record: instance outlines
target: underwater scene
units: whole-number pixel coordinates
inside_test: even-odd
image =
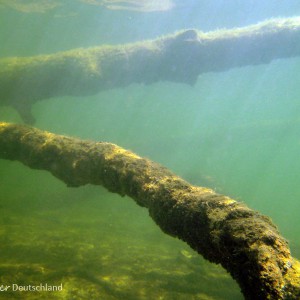
[[[295,0],[279,1],[164,0],[158,1],[136,0],[64,0],[42,1],[0,0],[0,124],[13,123],[32,126],[41,130],[82,140],[113,143],[161,165],[194,186],[205,187],[244,204],[270,218],[287,242],[293,258],[300,259],[300,159],[300,33],[294,33],[300,25],[300,2]],[[198,248],[176,234],[168,234],[153,215],[153,211],[126,193],[92,184],[67,184],[52,170],[20,162],[17,158],[5,158],[0,143],[0,191],[0,299],[52,299],[159,300],[243,300],[246,294],[225,266],[231,262],[217,261],[209,251],[203,256]],[[281,35],[282,41],[267,36],[269,46],[259,47],[264,37],[247,41],[241,29],[233,32],[228,44],[222,40],[236,28],[248,28],[273,19],[285,20],[277,28],[292,25],[291,43]],[[208,40],[216,41],[207,52],[201,52],[202,60],[194,53],[199,46],[210,45]],[[244,40],[235,42],[240,31]],[[274,23],[267,23],[261,27],[267,29]]]

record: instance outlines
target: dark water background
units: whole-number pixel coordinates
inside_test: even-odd
[[[37,120],[35,126],[56,133],[94,140],[109,141],[163,164],[193,184],[207,186],[232,197],[271,217],[282,233],[290,242],[293,256],[300,258],[299,188],[300,170],[299,152],[300,148],[300,58],[275,60],[268,65],[250,66],[219,73],[209,73],[200,75],[195,86],[162,82],[147,86],[133,84],[129,87],[102,92],[94,96],[81,98],[65,97],[42,101],[34,105],[33,112]],[[30,170],[19,163],[0,160],[0,284],[18,284],[63,283],[64,292],[50,294],[18,293],[0,294],[5,300],[19,296],[28,299],[126,299],[242,299],[238,286],[221,268],[206,262],[183,243],[161,233],[144,209],[136,206],[131,199],[111,194],[99,187],[68,188],[45,171]],[[194,27],[205,31],[247,25],[273,17],[286,17],[300,15],[300,1],[235,1],[185,1],[183,6],[180,0],[172,10],[160,12],[141,12],[109,10],[102,7],[74,1],[42,13],[25,13],[0,5],[0,57],[15,56],[29,56],[103,44],[118,44],[153,38],[185,28]],[[12,108],[0,106],[0,121],[21,122],[20,118]]]

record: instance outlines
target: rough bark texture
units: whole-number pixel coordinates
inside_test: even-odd
[[[87,184],[102,185],[112,192],[129,196],[138,204],[148,209],[150,215],[165,233],[183,240],[199,253],[212,262],[221,264],[239,284],[246,299],[273,299],[300,299],[300,263],[291,256],[286,240],[280,236],[276,227],[270,219],[250,209],[245,205],[223,195],[217,194],[212,190],[191,185],[162,166],[111,143],[86,141],[75,139],[46,132],[26,126],[10,124],[1,122],[0,127],[0,158],[20,161],[31,168],[47,170],[70,186],[76,187]]]
[[[192,29],[181,31],[175,34],[150,41],[114,46],[103,46],[86,49],[79,49],[48,55],[42,55],[34,57],[17,57],[0,59],[0,105],[11,105],[17,109],[25,122],[32,124],[34,120],[31,114],[31,105],[39,100],[60,96],[82,96],[94,94],[106,89],[121,87],[134,83],[141,83],[148,84],[159,81],[169,81],[186,83],[193,85],[200,73],[225,71],[231,68],[247,65],[265,64],[276,58],[292,57],[300,55],[300,18],[291,18],[287,19],[277,19],[246,27],[228,30],[221,30],[205,33]]]

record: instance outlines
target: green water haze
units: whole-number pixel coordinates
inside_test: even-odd
[[[289,242],[293,256],[300,259],[300,188],[300,150],[300,58],[276,60],[267,65],[251,66],[233,69],[226,72],[201,74],[194,86],[164,82],[160,82],[147,86],[134,84],[125,88],[109,90],[90,97],[63,97],[40,101],[33,106],[36,127],[56,133],[90,140],[111,142],[164,165],[192,184],[206,186],[240,201],[270,217]],[[184,243],[162,233],[143,208],[139,207],[129,198],[111,194],[101,187],[90,186],[69,188],[45,171],[32,170],[16,162],[0,160],[0,286],[16,283],[20,285],[63,284],[63,292],[0,292],[0,299],[159,299],[239,300],[243,299],[238,286],[222,268],[207,262]],[[279,15],[280,7],[272,6],[259,15],[247,14],[249,6],[243,6],[233,12],[234,5],[238,5],[239,1],[231,1],[231,19],[212,7],[204,6],[210,12],[221,16],[213,22],[207,19],[199,21],[196,15],[197,8],[202,16],[200,2],[188,1],[187,7],[176,8],[172,11],[151,13],[109,10],[99,7],[91,9],[83,4],[71,11],[50,10],[42,13],[22,12],[0,5],[1,28],[0,35],[2,42],[0,56],[24,56],[42,54],[105,43],[120,43],[155,37],[190,25],[209,30],[223,26],[236,26]],[[21,119],[12,107],[0,107],[0,120],[21,123]],[[300,6],[294,1],[287,1],[289,9],[281,10],[283,15],[300,14]],[[155,19],[161,22],[162,26],[152,25]],[[188,11],[188,4],[195,9]],[[219,9],[221,1],[215,1]]]

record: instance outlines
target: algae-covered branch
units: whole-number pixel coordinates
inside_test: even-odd
[[[19,161],[33,169],[46,169],[69,186],[76,187],[87,184],[102,185],[112,192],[129,196],[139,205],[148,209],[150,215],[165,233],[183,240],[199,253],[212,262],[221,264],[239,284],[246,299],[283,299],[300,299],[300,263],[292,257],[287,243],[270,219],[250,209],[246,206],[226,196],[217,194],[212,190],[191,185],[162,166],[111,143],[85,141],[58,135],[36,129],[28,126],[11,124],[2,122],[0,126],[0,158]]]
[[[277,19],[242,28],[226,30],[219,30],[205,33],[194,29],[184,30],[171,35],[152,40],[123,45],[109,46],[102,46],[85,49],[78,49],[47,55],[42,55],[31,57],[18,57],[4,58],[0,60],[0,105],[10,105],[17,109],[25,122],[32,123],[31,107],[35,102],[45,99],[58,96],[84,96],[98,93],[102,90],[127,86],[132,83],[141,83],[148,84],[159,81],[169,81],[186,83],[193,85],[200,73],[225,71],[231,68],[252,65],[269,63],[272,59],[297,56],[300,54],[300,18],[290,18],[286,19]]]

